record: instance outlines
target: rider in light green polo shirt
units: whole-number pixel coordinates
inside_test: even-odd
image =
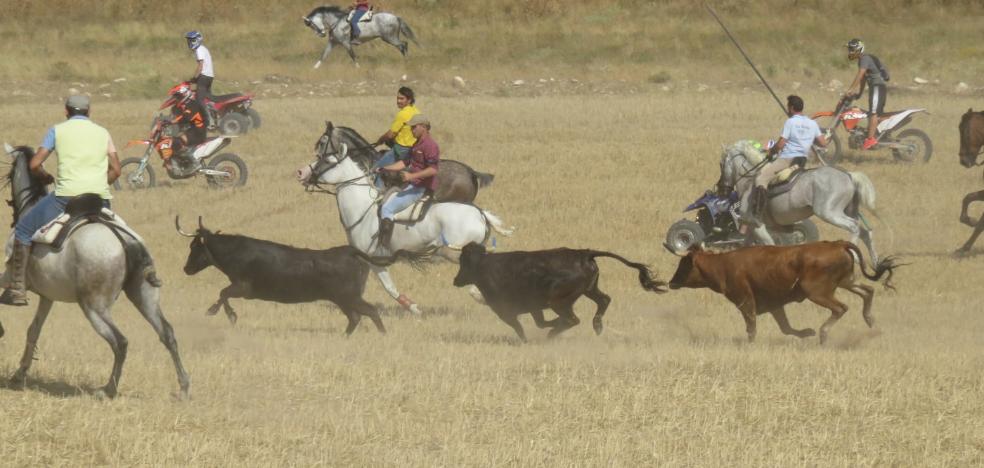
[[[36,154],[31,158],[30,169],[33,175],[46,183],[56,182],[55,191],[47,195],[35,204],[16,224],[13,253],[8,265],[11,278],[10,284],[0,297],[0,303],[11,305],[27,305],[25,278],[28,258],[34,233],[61,214],[72,197],[88,193],[98,194],[107,208],[112,197],[108,186],[120,176],[120,166],[115,147],[107,130],[89,120],[89,97],[82,95],[73,95],[66,100],[66,121],[56,125],[49,130]],[[58,153],[57,180],[43,169],[43,163],[53,150]]]

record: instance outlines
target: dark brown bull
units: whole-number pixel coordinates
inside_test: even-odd
[[[740,309],[745,322],[749,341],[754,341],[756,334],[756,316],[767,312],[772,314],[782,332],[802,338],[814,336],[814,329],[797,330],[790,326],[784,308],[786,304],[807,299],[831,311],[832,315],[821,327],[819,336],[821,344],[825,342],[829,329],[849,308],[834,297],[837,288],[845,289],[861,297],[864,302],[862,314],[868,326],[873,327],[874,319],[870,312],[875,291],[869,286],[855,283],[854,271],[855,261],[861,265],[861,273],[870,280],[877,281],[886,273],[885,288],[891,288],[892,270],[898,266],[892,257],[885,258],[876,265],[872,274],[868,273],[860,251],[854,244],[844,241],[826,241],[794,246],[756,246],[723,253],[711,253],[695,247],[682,257],[677,270],[669,284],[670,289],[689,288],[708,288],[725,296]]]
[[[598,257],[611,257],[638,271],[640,285],[646,290],[658,293],[666,292],[665,283],[654,279],[649,269],[644,265],[632,262],[614,253],[590,250],[557,249],[525,252],[487,253],[484,246],[471,242],[461,251],[459,272],[452,283],[457,287],[473,284],[477,286],[486,302],[501,319],[513,328],[522,341],[526,341],[525,333],[517,318],[518,314],[531,313],[538,328],[552,328],[547,336],[552,337],[580,323],[573,310],[574,304],[583,294],[598,305],[592,324],[595,332],[600,335],[603,329],[602,319],[611,301],[610,297],[598,289],[599,269],[594,259]],[[559,317],[549,321],[544,320],[543,311],[546,307],[552,309]]]
[[[970,108],[962,117],[959,125],[960,145],[959,156],[961,165],[967,168],[978,166],[977,159],[981,153],[981,149],[984,144],[984,112],[975,112]],[[984,213],[975,223],[968,214],[968,208],[971,203],[984,200],[984,190],[967,194],[962,201],[962,208],[960,216],[960,222],[974,228],[974,232],[963,246],[954,253],[959,256],[966,255],[984,230]]]

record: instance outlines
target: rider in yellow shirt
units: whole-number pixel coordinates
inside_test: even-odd
[[[394,120],[389,129],[374,142],[372,146],[378,146],[387,143],[392,143],[391,147],[375,165],[377,169],[391,165],[398,161],[407,161],[410,149],[417,141],[408,123],[412,118],[421,112],[415,106],[415,99],[413,90],[407,87],[401,87],[398,91],[396,103],[399,109]],[[381,179],[377,177],[376,184],[381,189],[384,185]]]

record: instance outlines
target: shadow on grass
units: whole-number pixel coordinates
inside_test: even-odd
[[[460,331],[452,331],[439,334],[438,337],[441,342],[447,343],[470,344],[483,344],[521,346],[526,345],[518,337],[498,334],[477,334]]]
[[[15,385],[7,378],[0,379],[0,388],[9,391],[33,391],[60,398],[79,397],[93,394],[97,389],[72,385],[65,382],[28,377],[23,383],[23,385]]]

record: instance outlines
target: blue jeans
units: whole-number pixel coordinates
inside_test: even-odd
[[[35,232],[56,218],[63,213],[68,202],[73,197],[58,197],[53,193],[49,193],[25,213],[18,221],[15,227],[15,239],[23,245],[32,245],[31,240]],[[103,199],[103,207],[110,208],[110,201]]]
[[[357,9],[354,13],[352,17],[351,25],[352,29],[352,38],[356,38],[360,35],[360,30],[358,26],[358,23],[362,16],[364,16],[368,9]]]
[[[425,195],[426,187],[415,186],[411,184],[406,187],[391,198],[384,204],[381,210],[381,215],[383,219],[388,219],[392,220],[396,214],[405,209]]]
[[[387,151],[374,165],[374,168],[382,168],[393,164],[398,160],[406,162],[409,155],[410,148],[402,145],[394,144],[392,148]],[[381,177],[377,176],[375,179],[375,185],[380,189],[385,188]]]

